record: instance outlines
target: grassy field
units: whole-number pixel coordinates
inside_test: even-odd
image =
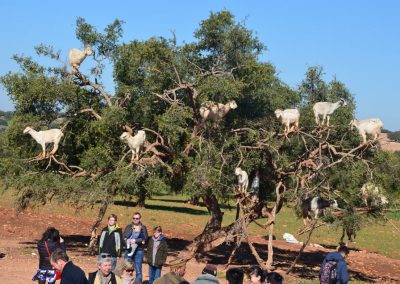
[[[146,201],[146,208],[135,208],[131,207],[134,203],[119,201],[109,207],[107,214],[116,213],[119,217],[119,221],[123,226],[131,222],[132,213],[137,210],[142,213],[145,224],[150,228],[156,225],[162,225],[165,231],[183,233],[186,237],[195,236],[201,232],[208,219],[208,213],[206,208],[191,205],[184,202],[188,197],[179,195],[177,196],[158,196]],[[400,259],[400,244],[399,233],[394,226],[400,228],[400,213],[390,213],[388,216],[393,224],[381,222],[372,223],[357,234],[356,243],[350,245],[351,248],[373,252],[394,258]],[[277,239],[282,239],[282,235],[286,232],[295,235],[297,231],[302,225],[302,220],[296,218],[293,209],[289,208],[283,208],[277,218],[277,222],[275,228],[275,235]],[[55,203],[51,203],[31,210],[38,213],[66,215],[78,216],[82,218],[94,218],[97,214],[97,208],[88,208],[77,211],[69,206]],[[311,243],[317,243],[326,246],[336,246],[341,235],[341,230],[328,226],[316,229],[311,239]],[[12,192],[5,192],[0,201],[0,205],[4,207],[12,207],[14,198]],[[234,219],[235,215],[235,209],[224,208],[224,225],[231,223]],[[250,229],[251,234],[255,235],[264,236],[268,232],[253,224]],[[298,238],[301,241],[305,236]]]

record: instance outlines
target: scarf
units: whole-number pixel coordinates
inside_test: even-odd
[[[99,277],[101,284],[109,284],[111,280],[112,273],[111,273],[107,276],[106,277],[102,275],[103,274],[99,271],[98,270],[97,276]]]

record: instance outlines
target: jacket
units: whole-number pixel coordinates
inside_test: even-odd
[[[113,257],[117,257],[121,256],[123,240],[122,233],[122,229],[116,224],[113,230],[110,231],[109,226],[104,227],[101,233],[99,241],[99,254],[103,253],[107,253],[111,255]]]
[[[164,235],[160,234],[159,239],[160,243],[154,259],[154,265],[153,262],[153,251],[154,241],[153,237],[149,238],[146,255],[147,263],[150,265],[157,267],[162,267],[165,263],[167,258],[168,250],[167,243]]]
[[[157,279],[152,283],[157,284],[178,284],[184,281],[186,281],[184,278],[172,272],[170,272]]]
[[[140,224],[142,227],[140,235],[141,237],[136,239],[136,244],[138,245],[137,250],[143,250],[145,246],[145,244],[141,244],[143,240],[146,244],[148,237],[147,228],[141,222]],[[125,240],[129,239],[132,234],[133,228],[132,230],[132,226],[134,225],[130,224],[125,228],[123,235],[124,240]]]
[[[50,251],[50,255],[55,249],[60,248],[64,251],[66,251],[65,243],[64,242],[62,243],[50,241],[46,241],[48,246],[49,252],[48,252],[46,248],[45,241],[41,240],[40,240],[37,245],[38,252],[39,256],[39,269],[48,270],[49,270],[53,269],[51,264],[50,263],[50,258],[49,253]]]
[[[87,284],[89,283],[85,275],[85,274],[81,268],[75,265],[70,261],[64,266],[64,268],[61,275],[61,280],[60,284]]]
[[[338,252],[330,252],[325,258],[321,265],[321,271],[326,262],[331,261],[335,261],[337,262],[336,269],[337,280],[336,284],[347,284],[349,280],[349,275],[346,262],[345,261],[342,255]]]
[[[213,275],[209,274],[202,274],[191,284],[219,284],[219,282],[218,278]]]

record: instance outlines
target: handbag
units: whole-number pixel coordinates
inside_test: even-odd
[[[56,280],[60,280],[61,278],[61,272],[57,270],[55,270]],[[51,255],[47,244],[47,241],[43,242],[45,243],[45,245],[47,252],[49,256],[50,259]]]

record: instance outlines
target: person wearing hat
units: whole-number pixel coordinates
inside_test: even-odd
[[[202,273],[192,284],[219,284],[219,281],[217,277],[217,268],[216,266],[211,264],[207,264],[203,270]]]
[[[170,272],[155,280],[153,284],[178,284],[184,281],[188,282],[182,277],[185,275],[187,259],[176,257],[167,264],[166,266],[170,267]]]

